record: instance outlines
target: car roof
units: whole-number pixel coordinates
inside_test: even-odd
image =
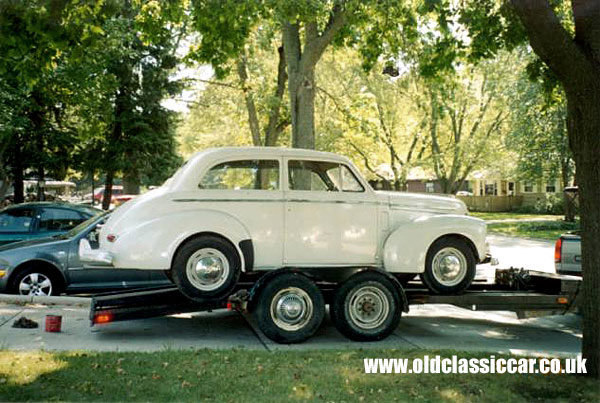
[[[44,207],[51,208],[65,208],[82,212],[99,214],[103,211],[90,206],[84,205],[80,205],[71,203],[51,202],[26,202],[28,203],[23,203],[9,206],[0,211],[7,211],[15,209]]]
[[[327,159],[332,159],[342,161],[350,161],[344,156],[329,152],[319,151],[306,149],[279,147],[229,147],[209,148],[195,154],[192,159],[200,158],[201,156],[220,157],[243,157],[251,155],[253,157],[259,155],[262,157],[289,157]]]

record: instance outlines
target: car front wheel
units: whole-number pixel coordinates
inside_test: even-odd
[[[22,295],[35,296],[52,296],[59,295],[62,287],[57,277],[49,272],[49,271],[32,267],[21,271],[16,277],[13,284],[13,293]]]
[[[457,238],[447,237],[436,241],[430,248],[427,253],[425,271],[421,274],[421,278],[424,284],[433,292],[439,294],[456,294],[462,292],[470,286],[476,274],[476,260],[473,252],[466,242]]]

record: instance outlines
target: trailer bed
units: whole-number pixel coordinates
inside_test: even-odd
[[[513,311],[520,314],[530,311],[543,311],[555,313],[566,313],[577,307],[581,278],[569,276],[511,268],[496,271],[495,283],[475,283],[465,292],[459,295],[440,295],[432,294],[419,283],[414,282],[406,285],[404,289],[409,305],[426,304],[447,304],[472,310],[503,311]],[[136,319],[141,319],[183,313],[206,311],[225,308],[240,310],[245,310],[245,299],[255,282],[249,281],[239,283],[235,291],[229,296],[218,300],[192,301],[180,293],[176,286],[165,286],[99,294],[93,297],[90,313],[91,325]],[[334,284],[322,282],[317,283],[323,292],[326,302],[330,297]]]

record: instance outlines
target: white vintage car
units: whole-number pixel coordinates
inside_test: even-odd
[[[289,267],[331,275],[359,268],[380,268],[401,278],[418,274],[429,289],[437,293],[458,293],[470,285],[475,275],[476,265],[488,257],[485,222],[469,216],[465,204],[455,198],[417,194],[374,191],[348,158],[330,153],[296,149],[251,147],[210,149],[194,155],[163,186],[126,203],[115,211],[100,231],[100,248],[93,250],[85,242],[80,245],[80,257],[89,263],[125,269],[167,270],[180,291],[190,298],[222,297],[233,289],[241,272],[266,271]]]

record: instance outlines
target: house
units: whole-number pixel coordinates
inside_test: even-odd
[[[476,171],[471,174],[469,178],[469,188],[472,189],[472,196],[459,196],[472,210],[483,211],[509,211],[521,207],[535,206],[539,201],[546,200],[549,195],[562,195],[563,187],[561,181],[557,179],[517,180],[493,171]]]

